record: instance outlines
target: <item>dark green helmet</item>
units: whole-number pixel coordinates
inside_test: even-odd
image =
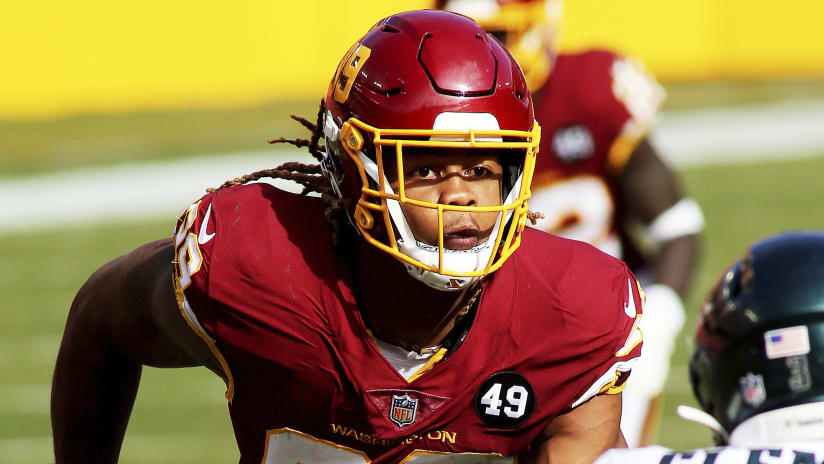
[[[824,400],[824,232],[792,232],[771,237],[752,245],[745,255],[724,273],[701,307],[696,336],[696,347],[690,362],[690,379],[696,398],[703,409],[717,420],[726,431],[730,431],[749,418],[772,410]]]

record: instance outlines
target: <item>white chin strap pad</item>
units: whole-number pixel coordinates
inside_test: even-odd
[[[824,435],[824,402],[812,402],[768,411],[749,418],[737,426],[730,435],[729,444],[733,446],[762,446],[766,444],[802,441],[821,440]]]
[[[455,250],[444,248],[443,253],[443,268],[451,272],[474,272],[485,268],[495,250],[493,245],[499,231],[507,222],[512,214],[511,210],[504,214],[499,213],[494,227],[486,241],[470,249],[464,250]],[[439,267],[439,248],[419,241],[415,237],[397,200],[387,200],[390,217],[399,234],[398,248],[401,253],[428,266]],[[492,113],[471,113],[443,112],[436,117],[433,126],[433,130],[500,130],[500,125]],[[406,268],[410,275],[431,287],[439,290],[450,291],[459,291],[482,277],[454,277],[423,269],[404,262]],[[358,156],[367,174],[376,184],[380,184],[377,163],[361,152]],[[509,204],[519,197],[521,185],[521,177],[519,177],[505,199],[503,204]],[[457,141],[466,140],[465,136],[456,137],[450,136],[434,136],[429,140],[438,141]],[[480,137],[475,140],[485,142],[502,142],[501,137]],[[384,175],[384,193],[395,194]]]
[[[426,265],[437,267],[439,262],[438,247],[419,242],[414,236],[398,201],[389,199],[387,203],[391,219],[400,236],[397,240],[398,248],[401,253]],[[492,243],[501,224],[500,215],[495,227],[486,241],[470,249],[464,250],[458,250],[444,249],[444,268],[455,271],[470,272],[483,268],[487,263],[492,252]],[[439,290],[452,291],[460,290],[466,286],[478,280],[479,277],[453,277],[422,269],[410,264],[402,262],[410,275],[431,287]],[[366,172],[372,179],[377,179],[378,173],[377,164],[361,152],[359,156]],[[384,179],[385,193],[395,194],[388,182]]]

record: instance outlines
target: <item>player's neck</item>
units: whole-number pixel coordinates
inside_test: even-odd
[[[466,291],[446,292],[431,288],[410,276],[400,262],[391,256],[367,244],[360,242],[356,248],[354,273],[356,293],[358,297],[358,304],[363,316],[374,335],[386,342],[417,351],[422,348],[438,345],[454,326],[456,318],[461,311],[465,312],[465,302],[475,291],[474,287]]]

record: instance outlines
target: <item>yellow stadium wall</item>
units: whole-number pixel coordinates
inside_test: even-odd
[[[733,78],[824,77],[824,2],[816,0],[787,0],[783,2],[760,0],[693,0],[687,1],[635,0],[612,1],[594,0],[569,0],[564,3],[565,15],[562,40],[566,48],[578,48],[595,45],[607,45],[642,58],[648,68],[663,81]]]
[[[139,2],[113,2],[109,0],[32,0],[0,4],[0,119],[39,118],[93,111],[122,111],[203,106],[240,105],[286,98],[320,98],[339,59],[352,42],[379,18],[398,10],[426,7],[430,1],[353,0],[346,2],[323,0],[285,1],[244,0],[224,2],[181,0],[146,0]],[[604,45],[640,57],[651,71],[665,81],[716,78],[757,78],[791,76],[824,76],[824,35],[819,24],[824,15],[824,2],[813,0],[788,0],[780,4],[757,0],[693,0],[687,3],[652,0],[567,0],[562,35],[565,50]]]

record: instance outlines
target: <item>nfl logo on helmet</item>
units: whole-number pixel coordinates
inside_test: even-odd
[[[406,394],[400,396],[396,395],[392,395],[392,402],[390,412],[390,420],[400,427],[413,423],[415,419],[418,400],[412,398]]]
[[[762,376],[749,373],[746,376],[739,379],[743,398],[746,403],[752,406],[757,406],[764,402],[766,398],[766,393]]]

